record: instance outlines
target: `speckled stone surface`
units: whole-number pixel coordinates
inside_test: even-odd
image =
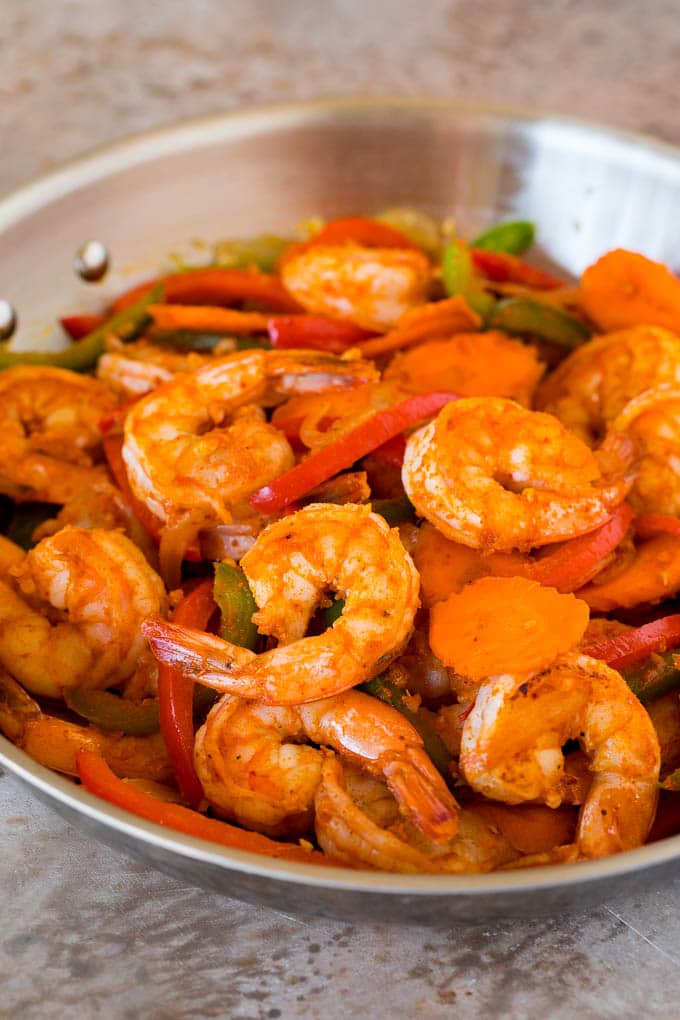
[[[194,889],[113,852],[68,826],[6,775],[0,777],[0,974],[0,1017],[34,1020],[69,1017],[137,1018],[228,1017],[235,1020],[366,1015],[371,1017],[664,1018],[680,1014],[680,878],[651,893],[638,894],[632,882],[628,894],[577,917],[470,927],[440,931],[335,923],[250,907]],[[406,0],[290,0],[145,0],[0,0],[0,193],[95,145],[177,119],[253,103],[358,93],[447,96],[585,116],[680,142],[677,96],[680,29],[677,0],[592,0],[487,0],[483,3],[430,0],[422,6]]]

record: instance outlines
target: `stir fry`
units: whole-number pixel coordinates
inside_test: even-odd
[[[0,543],[0,731],[37,762],[78,779],[90,792],[143,818],[215,843],[297,862],[412,873],[467,873],[587,860],[628,850],[680,830],[680,616],[672,605],[680,590],[680,282],[668,269],[633,251],[608,251],[574,285],[524,259],[535,238],[530,222],[501,223],[470,242],[421,212],[395,210],[313,224],[298,236],[220,242],[205,266],[182,266],[121,295],[100,316],[73,313],[60,320],[68,340],[60,351],[18,352],[0,344],[0,487],[4,525]]]

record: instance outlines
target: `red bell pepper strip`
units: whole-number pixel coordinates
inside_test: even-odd
[[[203,791],[194,767],[193,758],[194,739],[193,710],[194,681],[169,665],[159,664],[158,689],[161,733],[165,742],[181,794],[188,803],[197,806],[203,797]],[[216,609],[213,593],[214,579],[209,578],[202,581],[179,603],[173,615],[174,622],[202,630],[206,629]]]
[[[580,580],[587,576],[604,558],[618,546],[625,536],[633,517],[633,510],[629,505],[624,503],[615,510],[609,521],[590,533],[559,544],[537,559],[527,568],[526,576],[544,585],[557,588],[563,591],[573,591]]]
[[[627,631],[607,640],[593,645],[584,650],[585,654],[604,661],[613,668],[619,670],[641,663],[656,653],[662,653],[680,646],[680,614],[674,614],[648,623],[638,628]]]
[[[249,500],[250,505],[259,512],[270,514],[278,512],[320,484],[351,465],[420,420],[434,416],[448,403],[459,398],[456,394],[441,392],[416,395],[386,410],[379,412],[333,443],[316,451],[289,471],[254,493]]]
[[[399,434],[381,445],[372,451],[371,456],[387,464],[400,469],[403,463],[406,446],[406,441],[403,434]]]
[[[116,411],[104,418],[98,425],[103,433],[102,444],[107,463],[116,483],[121,491],[125,500],[139,522],[152,540],[158,544],[163,528],[163,522],[149,509],[147,505],[136,497],[130,486],[124,461],[122,457],[123,435],[113,431],[120,419],[115,417]],[[198,563],[202,558],[198,544],[195,543],[184,552],[184,559]],[[128,403],[134,403],[138,397]]]
[[[647,514],[638,516],[635,520],[635,527],[636,535],[643,540],[651,538],[655,535],[663,532],[680,537],[680,519],[674,516],[657,514]]]
[[[662,790],[655,818],[647,840],[650,843],[675,835],[680,832],[680,796],[676,793],[669,793]]]
[[[63,317],[59,320],[62,327],[72,340],[79,340],[86,336],[105,322],[105,316],[96,314],[77,314]]]
[[[531,288],[547,290],[556,289],[565,285],[563,281],[552,274],[531,265],[516,256],[504,252],[494,251],[472,247],[470,253],[474,266],[483,276],[492,281],[502,283],[506,282],[524,285]]]
[[[158,541],[162,527],[162,523],[144,503],[137,499],[130,486],[124,461],[122,457],[123,436],[109,432],[102,437],[103,450],[110,470],[115,481],[132,511],[151,538]]]
[[[305,348],[340,354],[362,341],[367,340],[375,334],[349,322],[343,322],[319,316],[301,315],[297,316],[275,316],[270,319],[268,325],[269,337],[273,347],[282,349],[287,348]]]
[[[244,830],[225,822],[207,818],[195,811],[180,805],[159,800],[117,777],[102,757],[84,750],[78,752],[76,760],[80,780],[89,792],[102,799],[139,817],[187,835],[232,848],[290,861],[330,865],[337,863],[315,850],[306,850],[303,846],[278,842],[260,834]]]
[[[300,307],[276,276],[254,269],[204,268],[173,274],[138,285],[117,298],[112,307],[116,312],[126,307],[148,293],[157,283],[162,283],[164,290],[164,300],[166,304],[194,304],[227,305],[244,300],[260,303],[272,309],[286,312],[300,311]]]
[[[311,245],[333,245],[351,242],[370,247],[413,249],[420,250],[405,234],[387,225],[367,217],[356,216],[335,219],[326,224],[319,232],[311,237],[307,243]]]

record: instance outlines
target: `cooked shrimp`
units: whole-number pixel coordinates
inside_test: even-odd
[[[601,662],[578,653],[568,653],[543,672],[534,675],[493,677],[482,686],[462,732],[460,767],[471,787],[485,796],[511,804],[539,800],[555,808],[565,799],[563,744],[575,738],[589,756],[593,780],[580,812],[576,841],[581,858],[601,857],[643,844],[655,814],[660,759],[659,744],[648,714],[620,675]]]
[[[649,513],[679,515],[680,509],[680,388],[663,386],[645,392],[631,400],[610,425],[611,429],[631,437],[640,450],[640,460],[638,474],[628,498],[630,503],[639,514]]]
[[[404,488],[419,514],[429,520],[446,537],[473,548],[489,551],[526,550],[585,534],[604,523],[618,504],[623,501],[634,479],[630,471],[634,452],[628,442],[615,437],[595,454],[551,415],[528,411],[511,401],[492,397],[468,398],[448,404],[433,421],[408,438],[402,473]]]
[[[99,458],[101,436],[98,426],[100,419],[114,408],[117,398],[102,382],[67,370],[45,366],[17,366],[0,372],[0,429],[3,439],[0,449],[0,491],[19,501],[33,500],[65,504],[83,491],[106,483],[106,469],[95,462]]]
[[[264,412],[253,402],[265,400],[272,389],[282,396],[298,389],[305,392],[352,384],[359,379],[376,377],[375,369],[365,362],[339,359],[314,352],[270,352],[251,350],[217,360],[193,373],[181,375],[138,401],[126,416],[123,455],[133,492],[161,520],[169,525],[190,516],[198,527],[231,522],[231,509],[264,484],[293,467],[293,453],[285,436],[265,420]]]
[[[127,778],[140,778],[163,782],[172,779],[172,770],[162,737],[158,734],[145,737],[134,737],[106,731],[93,726],[85,726],[44,714],[36,702],[0,667],[0,732],[36,761],[48,768],[73,776],[77,775],[76,757],[79,750],[88,750],[103,757],[117,775]]]
[[[169,381],[178,373],[191,372],[214,360],[214,354],[178,350],[154,344],[146,340],[139,340],[132,343],[123,344],[119,342],[100,357],[97,366],[97,376],[112,389],[127,397],[141,396],[155,389],[161,384]]]
[[[537,389],[536,408],[553,414],[588,444],[594,447],[601,441],[609,425],[630,401],[644,391],[662,384],[680,385],[680,336],[660,327],[642,325],[601,336],[581,346],[567,357]]]
[[[0,663],[34,694],[59,698],[65,688],[105,688],[130,678],[145,655],[145,645],[139,626],[148,614],[164,612],[166,605],[164,585],[134,544],[119,532],[69,527],[39,542],[10,573],[15,586],[0,580]]]
[[[147,621],[143,628],[159,661],[173,664],[205,685],[270,704],[299,704],[339,693],[377,674],[406,645],[418,604],[418,575],[395,530],[389,528],[385,520],[362,505],[311,504],[293,515],[272,523],[260,534],[241,562],[259,610],[253,617],[260,632],[276,638],[279,646],[258,655],[209,635],[162,621]],[[330,591],[345,600],[343,614],[322,635],[305,637],[312,614],[327,600]]]
[[[427,257],[417,250],[389,248],[368,248],[352,244],[324,245],[318,244],[287,255],[280,268],[281,279],[285,287],[307,311],[353,322],[367,329],[381,332],[395,326],[402,314],[410,308],[426,301],[431,278],[431,268]]]
[[[432,340],[395,355],[384,374],[384,378],[414,393],[442,390],[466,396],[500,396],[514,399],[524,405],[529,405],[534,390],[546,367],[538,360],[536,349],[510,337],[498,330],[478,333],[461,333],[449,339]]]
[[[323,752],[303,742],[329,746],[370,773],[384,777],[404,813],[433,841],[444,841],[454,836],[457,826],[457,805],[423,748],[421,738],[408,721],[395,710],[368,695],[355,691],[348,691],[333,697],[302,706],[271,707],[227,696],[212,710],[196,739],[195,752],[196,768],[208,801],[222,814],[248,827],[273,835],[302,835],[310,826],[315,793],[321,779]]]
[[[464,809],[459,811],[459,831],[447,841],[435,843],[414,828],[411,822],[397,817],[388,826],[389,808],[379,790],[371,790],[370,803],[366,803],[365,790],[360,790],[364,804],[357,803],[357,787],[349,769],[345,770],[337,757],[326,754],[322,769],[322,780],[315,796],[315,828],[318,841],[326,854],[353,867],[366,867],[398,873],[468,873],[489,871],[514,859],[518,855],[503,837],[472,810]],[[379,814],[372,808],[379,799]]]

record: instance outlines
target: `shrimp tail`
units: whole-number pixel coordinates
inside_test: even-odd
[[[251,651],[223,640],[215,636],[192,628],[169,622],[159,617],[149,617],[142,625],[142,631],[147,639],[155,657],[160,663],[177,669],[184,674],[205,685],[221,691],[229,690],[228,675],[248,663],[256,656]]]
[[[418,748],[408,748],[404,755],[382,763],[382,770],[390,790],[421,832],[433,842],[444,844],[456,836],[459,827],[458,806],[453,796],[435,770],[425,752]]]

